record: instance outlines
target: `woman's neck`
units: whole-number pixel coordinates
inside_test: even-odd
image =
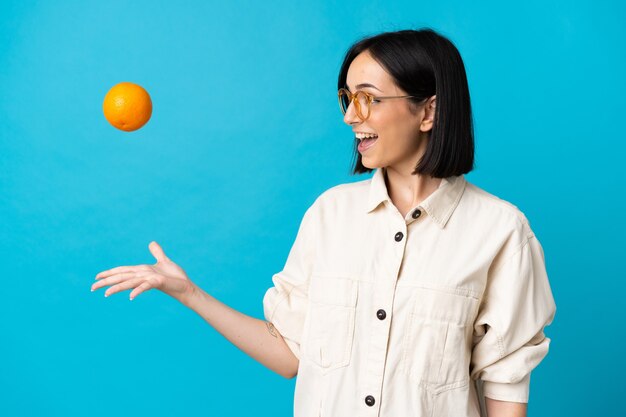
[[[401,172],[391,167],[384,167],[383,170],[388,194],[394,205],[398,208],[402,207],[408,210],[418,205],[423,201],[431,194],[438,189],[442,180],[441,178],[434,178],[427,175],[413,174],[409,172]]]

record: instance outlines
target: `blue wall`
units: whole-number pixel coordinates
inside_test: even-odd
[[[130,303],[126,292],[103,298],[103,291],[89,292],[95,273],[115,266],[155,263],[147,244],[154,239],[204,290],[237,310],[262,319],[262,298],[274,274],[282,269],[304,211],[321,192],[336,184],[368,178],[350,175],[351,129],[343,123],[336,99],[336,78],[344,51],[359,37],[384,31],[430,26],[455,42],[466,64],[475,118],[477,152],[476,169],[465,178],[517,206],[525,213],[543,246],[557,308],[556,320],[545,332],[552,340],[550,353],[532,374],[529,416],[614,415],[624,393],[624,289],[625,186],[617,166],[623,162],[626,134],[617,119],[623,120],[626,71],[626,8],[623,2],[571,1],[478,2],[418,1],[269,2],[45,1],[3,0],[0,5],[0,416],[250,415],[285,416],[292,414],[294,380],[285,380],[245,355],[191,311],[159,291],[149,291]],[[138,83],[150,92],[154,106],[152,119],[142,130],[126,134],[111,127],[102,116],[102,99],[110,87],[123,80]]]

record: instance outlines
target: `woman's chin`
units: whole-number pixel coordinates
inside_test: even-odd
[[[361,160],[361,163],[365,168],[373,170],[383,167],[380,164],[375,161],[371,161],[367,156],[363,156]]]

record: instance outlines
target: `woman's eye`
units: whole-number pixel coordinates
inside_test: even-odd
[[[371,101],[374,103],[380,103],[380,100],[374,99]]]

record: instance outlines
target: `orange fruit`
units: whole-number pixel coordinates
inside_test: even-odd
[[[128,82],[121,82],[110,89],[104,98],[103,107],[104,116],[110,124],[119,129],[125,131],[133,131],[138,129],[147,123],[151,116],[152,112],[152,104],[151,99],[147,91],[139,85]]]

